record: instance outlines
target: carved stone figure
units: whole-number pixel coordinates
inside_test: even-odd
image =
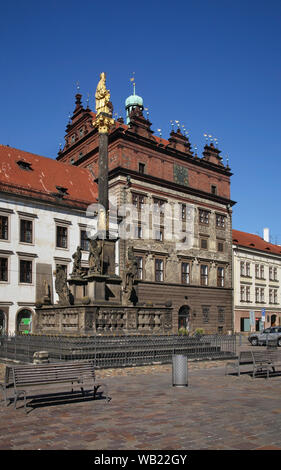
[[[50,304],[51,302],[51,293],[50,286],[45,278],[43,282],[44,290],[43,303],[46,304]]]
[[[89,273],[93,273],[102,274],[102,247],[101,242],[95,239],[93,241],[91,238],[89,245],[89,256],[88,260],[89,264]]]
[[[67,284],[67,277],[65,272],[62,266],[58,264],[56,271],[56,276],[55,285],[56,293],[58,294],[59,298],[59,304],[64,305],[70,305],[70,291]]]
[[[80,246],[77,246],[77,250],[76,251],[72,256],[73,260],[74,260],[73,267],[72,276],[75,275],[81,276],[82,272],[81,266],[81,262],[82,254]]]
[[[123,299],[125,303],[129,301],[133,290],[133,285],[137,274],[138,266],[136,258],[134,254],[133,247],[129,247],[128,250],[128,258],[125,269],[124,273],[123,282]]]

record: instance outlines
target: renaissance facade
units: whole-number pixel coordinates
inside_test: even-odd
[[[232,207],[234,203],[230,197],[230,168],[223,164],[220,152],[212,143],[205,145],[202,157],[193,152],[188,138],[178,129],[172,131],[168,140],[154,135],[149,120],[143,116],[143,99],[134,94],[126,100],[127,124],[121,118],[113,121],[108,137],[108,169],[109,195],[113,203],[108,216],[116,209],[128,204],[135,208],[129,226],[130,236],[118,238],[118,271],[121,276],[124,271],[127,251],[131,246],[138,261],[138,271],[137,296],[143,302],[155,305],[165,302],[173,307],[173,332],[183,327],[191,332],[201,327],[206,333],[225,333],[233,330],[232,299]],[[99,145],[98,132],[93,123],[95,115],[88,106],[84,108],[82,104],[82,95],[77,93],[74,113],[67,126],[64,148],[59,151],[57,160],[71,166],[88,169],[99,184]],[[180,247],[171,236],[167,229],[167,207],[176,214],[176,221],[180,222],[181,232]],[[143,214],[147,207],[153,207],[158,216],[157,224],[151,215],[145,218]]]

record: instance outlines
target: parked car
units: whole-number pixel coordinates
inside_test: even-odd
[[[266,345],[267,341],[270,340],[275,340],[277,341],[277,345],[281,347],[281,326],[277,327],[273,327],[267,328],[261,332],[256,332],[249,335],[248,339],[250,343],[254,346],[262,345]]]

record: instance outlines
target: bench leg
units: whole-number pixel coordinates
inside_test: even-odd
[[[26,401],[26,394],[25,390],[21,390],[23,391],[19,391],[15,392],[14,397],[14,408],[16,409],[17,400],[20,395],[23,395],[24,397],[24,405],[25,411],[27,414]]]

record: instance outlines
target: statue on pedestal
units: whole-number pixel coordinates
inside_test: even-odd
[[[128,303],[129,302],[133,292],[133,287],[134,281],[137,275],[138,267],[137,259],[136,258],[134,254],[133,247],[129,247],[128,250],[128,259],[125,267],[123,281],[123,299],[124,303]]]
[[[89,264],[89,274],[102,274],[102,248],[101,241],[94,239],[95,240],[90,239],[89,248],[89,256],[88,260]]]
[[[64,305],[70,305],[71,303],[70,299],[71,295],[70,291],[67,284],[67,278],[66,273],[62,266],[63,265],[58,265],[56,271],[55,290],[59,297],[59,304]]]
[[[81,276],[83,272],[81,268],[81,265],[82,251],[80,246],[77,246],[77,250],[76,251],[72,256],[72,257],[74,261],[73,266],[73,270],[71,276],[77,276],[81,277]]]

